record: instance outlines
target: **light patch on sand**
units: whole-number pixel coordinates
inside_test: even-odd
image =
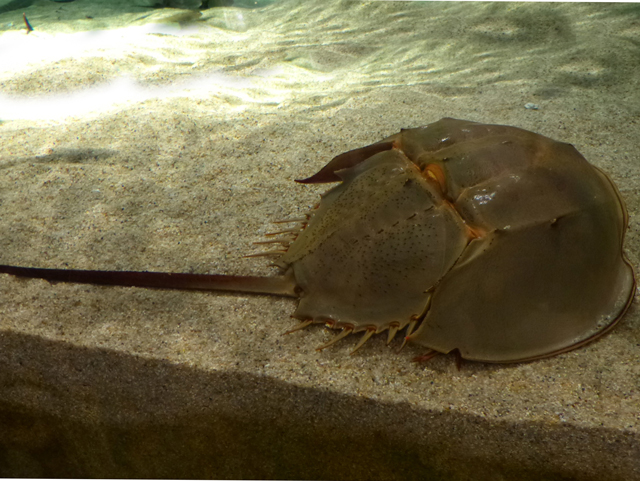
[[[13,96],[0,94],[0,115],[3,120],[45,120],[58,121],[70,117],[81,117],[103,113],[122,107],[126,104],[139,103],[154,99],[169,99],[179,97],[195,99],[219,96],[226,98],[238,98],[238,104],[228,106],[232,110],[243,110],[253,104],[279,104],[285,100],[285,90],[272,88],[270,94],[266,92],[263,85],[259,90],[253,78],[236,77],[220,72],[213,72],[194,77],[187,81],[160,87],[146,87],[127,77],[123,77],[112,82],[67,93],[42,96]],[[269,76],[271,72],[260,72],[260,82]]]
[[[83,117],[106,113],[124,106],[156,99],[169,99],[179,97],[194,99],[220,98],[231,112],[243,111],[254,105],[279,105],[299,93],[301,85],[312,86],[334,81],[334,75],[310,71],[292,64],[256,69],[246,75],[225,73],[217,66],[211,69],[201,51],[191,50],[185,45],[171,47],[171,40],[166,38],[191,34],[196,27],[182,28],[177,24],[152,23],[116,29],[68,33],[33,32],[29,35],[19,31],[6,32],[0,38],[0,75],[4,74],[7,78],[19,74],[37,80],[31,74],[45,68],[54,69],[54,76],[70,75],[61,79],[58,84],[68,84],[68,91],[59,92],[54,89],[43,88],[37,93],[0,93],[0,120],[37,120],[60,121],[70,117]],[[76,79],[65,62],[61,68],[56,67],[58,62],[73,60],[81,67],[80,59],[96,59],[111,63],[129,59],[133,53],[143,51],[146,59],[140,59],[136,71],[125,71],[117,77],[78,87]],[[188,68],[192,71],[182,79],[163,80],[163,71],[171,64]],[[218,32],[228,43],[246,40],[244,34]]]

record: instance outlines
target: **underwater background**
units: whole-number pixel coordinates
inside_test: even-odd
[[[636,4],[256,0],[194,1],[0,0],[0,263],[38,267],[268,275],[274,273],[263,258],[243,258],[276,220],[306,213],[327,187],[296,185],[293,180],[310,176],[338,153],[373,143],[404,128],[419,127],[446,117],[517,126],[572,144],[592,163],[607,172],[621,191],[631,217],[625,250],[636,271],[640,257],[640,6]],[[585,348],[546,360],[503,367],[467,362],[459,371],[452,356],[438,356],[422,367],[409,362],[421,349],[385,345],[386,336],[374,336],[354,357],[348,354],[358,340],[347,338],[324,352],[314,350],[336,333],[318,326],[286,336],[295,303],[274,297],[52,284],[0,276],[0,429],[0,476],[413,479],[640,479],[640,317],[635,304],[611,334]]]

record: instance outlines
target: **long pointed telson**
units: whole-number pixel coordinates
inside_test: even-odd
[[[0,273],[10,274],[14,276],[43,279],[54,282],[66,282],[103,285],[152,288],[217,291],[230,291],[269,294],[292,297],[298,297],[293,275],[290,271],[284,275],[268,277],[174,273],[84,270],[33,268],[0,265]]]

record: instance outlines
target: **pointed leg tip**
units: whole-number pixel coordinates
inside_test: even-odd
[[[403,341],[398,351],[399,352],[404,348],[407,343],[409,336],[405,336],[403,339]]]
[[[305,328],[312,324],[314,320],[307,320],[299,323],[297,326],[282,333],[282,335],[287,335]]]
[[[364,334],[363,336],[354,349],[351,351],[350,355],[352,355],[356,353],[366,342],[376,331],[376,329],[372,328],[374,329],[367,329]]]
[[[403,340],[403,342],[398,352],[400,352],[404,347],[407,343],[408,339],[409,341],[411,336],[418,322],[418,318],[412,318],[406,330],[406,334]]]
[[[430,350],[424,354],[417,356],[412,359],[412,362],[417,363],[425,362],[430,360],[439,354],[439,352],[434,350]]]
[[[389,328],[388,339],[387,337],[386,345],[388,346],[394,338],[397,333],[399,326],[395,325],[391,325]]]
[[[330,346],[352,333],[352,329],[346,328],[342,331],[342,332],[326,343],[319,346],[316,349],[318,352],[325,349]]]

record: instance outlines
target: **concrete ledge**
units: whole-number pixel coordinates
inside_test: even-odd
[[[587,429],[565,424],[550,425],[538,422],[498,422],[456,412],[417,409],[406,403],[379,402],[336,393],[326,389],[300,388],[275,379],[238,372],[212,372],[105,350],[81,348],[65,343],[4,332],[0,341],[0,477],[164,478],[458,480],[566,480],[639,479],[640,449],[636,435],[606,428]]]

